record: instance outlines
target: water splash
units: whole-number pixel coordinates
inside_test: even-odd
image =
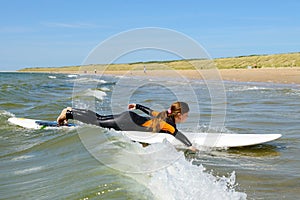
[[[192,164],[192,161],[187,161],[184,156],[180,156],[182,157],[171,165],[163,169],[150,173],[146,175],[140,175],[132,174],[128,176],[130,176],[147,187],[153,194],[157,199],[169,200],[183,200],[181,199],[190,200],[196,200],[200,199],[205,200],[212,200],[210,199],[219,200],[239,200],[248,198],[246,193],[236,191],[235,186],[237,185],[235,179],[236,177],[233,171],[229,177],[219,177],[215,176],[210,173],[206,172],[204,167],[201,165],[197,166]],[[182,154],[182,152],[178,152],[178,154]]]
[[[120,145],[132,154],[137,153],[133,160],[126,157],[121,157],[111,152],[111,160],[118,158],[119,163],[123,163],[127,160],[126,165],[135,165],[131,168],[138,168],[139,160],[143,160],[143,163],[140,163],[140,167],[145,166],[158,166],[157,163],[169,157],[176,157],[173,162],[167,165],[163,165],[159,168],[157,167],[153,170],[140,171],[136,173],[132,173],[132,171],[125,173],[129,177],[134,179],[141,184],[148,188],[156,199],[171,200],[179,200],[186,199],[190,200],[197,199],[212,200],[210,199],[219,200],[238,200],[247,198],[247,194],[242,192],[236,191],[236,176],[234,171],[227,177],[221,177],[215,176],[211,173],[206,171],[205,167],[200,164],[196,165],[193,159],[189,160],[185,157],[185,152],[177,150],[174,146],[167,142],[154,144],[144,148],[139,144],[125,139],[120,136],[118,138],[118,133],[111,131],[114,139],[124,144]],[[150,156],[158,149],[165,152],[158,154],[156,152],[155,156]],[[138,159],[139,155],[142,157],[146,155],[149,159]]]

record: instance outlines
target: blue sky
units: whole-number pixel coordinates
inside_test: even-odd
[[[96,47],[99,43],[114,35],[131,29],[147,27],[157,27],[171,29],[182,33],[190,37],[203,46],[212,58],[259,54],[268,54],[294,52],[300,52],[300,0],[275,0],[271,1],[255,0],[244,1],[238,0],[234,1],[212,0],[208,1],[200,0],[189,1],[175,0],[121,0],[97,1],[87,0],[83,1],[51,0],[0,0],[0,71],[7,70],[15,70],[26,67],[44,67],[78,65],[82,63],[92,49]],[[122,62],[147,61],[146,57],[135,58],[129,57]],[[153,60],[155,56],[148,59]]]

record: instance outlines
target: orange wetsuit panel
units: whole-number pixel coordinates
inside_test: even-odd
[[[161,122],[160,125],[160,129],[163,131],[170,132],[168,133],[174,134],[175,132],[175,128],[171,125],[166,122]],[[142,125],[142,126],[147,127],[151,127],[152,123],[152,120],[149,120],[143,124]]]
[[[160,113],[157,111],[152,111],[151,114],[154,118],[155,117]]]

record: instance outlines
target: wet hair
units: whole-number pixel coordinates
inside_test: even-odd
[[[183,102],[174,102],[170,107],[169,109],[161,112],[152,120],[152,128],[153,132],[158,132],[160,131],[162,127],[160,127],[161,123],[162,122],[166,120],[166,118],[171,118],[175,123],[175,117],[179,114],[184,114],[188,112],[189,112],[189,107],[187,103]]]

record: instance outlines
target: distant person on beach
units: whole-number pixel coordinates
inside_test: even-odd
[[[145,64],[144,66],[144,73],[146,74],[147,73]]]
[[[170,134],[187,146],[193,151],[198,151],[192,144],[186,136],[176,128],[176,124],[185,122],[188,116],[189,108],[188,104],[184,102],[174,102],[167,110],[160,112],[155,111],[145,106],[138,104],[129,104],[128,107],[129,110],[140,110],[147,114],[149,117],[139,115],[132,111],[126,111],[116,115],[100,115],[92,111],[88,110],[73,108],[70,107],[63,109],[61,113],[57,119],[58,125],[63,125],[67,124],[69,119],[74,119],[80,121],[84,123],[90,124],[98,126],[105,128],[111,128],[116,130],[125,131],[137,131],[161,133]]]

